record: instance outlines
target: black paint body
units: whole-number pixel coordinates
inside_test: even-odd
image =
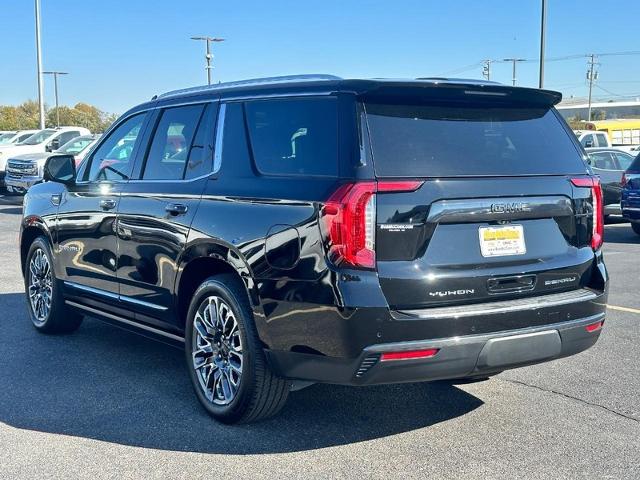
[[[34,236],[43,235],[53,244],[55,271],[70,305],[92,315],[177,342],[183,333],[192,276],[233,271],[244,281],[267,357],[278,373],[293,378],[349,384],[379,383],[463,376],[479,372],[477,341],[464,348],[464,362],[440,354],[447,367],[428,367],[410,360],[404,368],[375,366],[368,376],[355,374],[365,358],[378,355],[376,346],[498,334],[507,331],[525,331],[576,320],[604,318],[608,276],[600,253],[590,249],[590,190],[573,188],[567,176],[464,178],[428,178],[416,192],[377,195],[377,268],[372,270],[339,267],[328,262],[318,219],[323,204],[342,183],[376,179],[372,164],[362,160],[363,140],[358,127],[359,102],[364,98],[419,98],[435,101],[443,94],[455,99],[468,87],[508,93],[512,101],[528,101],[529,96],[551,104],[558,100],[555,93],[498,86],[462,83],[321,80],[224,87],[162,97],[135,108],[122,117],[147,110],[140,144],[147,145],[159,108],[188,103],[226,104],[226,117],[242,116],[242,102],[283,97],[335,97],[338,104],[338,175],[334,177],[271,176],[258,173],[243,131],[225,132],[225,144],[235,144],[217,172],[190,181],[139,181],[145,147],[134,152],[133,180],[65,185],[49,182],[32,187],[26,195],[21,240],[22,260]],[[524,225],[528,250],[525,256],[488,261],[481,256],[477,244],[478,226],[496,224],[490,214],[483,214],[483,201],[530,197],[552,200],[530,203],[542,213],[525,218],[516,213],[503,215],[500,220]],[[581,290],[593,295],[518,311],[441,317],[428,315],[429,308],[513,301]],[[533,290],[495,295],[487,290],[490,280],[526,274],[536,278]],[[568,327],[557,328],[572,342],[563,340],[562,350],[553,358],[578,352],[595,343],[598,333],[586,336]],[[472,289],[475,293],[460,300],[429,296],[432,290]],[[474,219],[455,219],[466,212],[441,202],[466,199],[477,214]],[[381,223],[415,223],[405,236],[380,230]],[[186,213],[175,215],[165,210],[169,204],[186,205]],[[572,278],[571,282],[545,286],[545,279]],[[582,151],[576,141],[576,156]]]

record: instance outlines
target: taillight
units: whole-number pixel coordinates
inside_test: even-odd
[[[627,180],[626,174],[624,171],[621,178],[621,187],[624,187],[628,182],[628,178]]]
[[[576,177],[571,179],[572,184],[577,187],[586,188],[590,188],[592,195],[592,211],[593,217],[592,221],[593,227],[592,231],[591,244],[592,249],[596,250],[602,246],[604,233],[604,212],[602,187],[599,178],[595,177]]]
[[[339,264],[345,263],[355,267],[375,269],[376,196],[376,192],[403,192],[414,191],[422,185],[421,181],[366,181],[346,184],[338,188],[324,204],[321,213],[321,223],[328,250],[328,256],[334,263]]]

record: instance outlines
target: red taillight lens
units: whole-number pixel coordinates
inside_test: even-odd
[[[383,353],[381,357],[381,361],[403,360],[418,359],[424,359],[433,357],[440,351],[436,347],[431,349],[415,350],[409,351],[387,352]]]
[[[390,181],[384,182],[366,181],[346,184],[339,187],[324,205],[321,214],[321,222],[325,239],[328,244],[329,259],[337,263],[346,263],[352,266],[364,268],[375,268],[376,192],[393,192],[414,191],[422,185],[422,181]]]
[[[586,331],[590,333],[600,330],[603,327],[604,321],[600,321],[586,326],[585,327]]]
[[[621,179],[621,187],[624,187],[628,182],[628,180],[626,176],[626,173],[623,173]]]
[[[604,212],[602,187],[599,178],[595,177],[576,177],[571,179],[572,184],[577,187],[586,188],[590,188],[592,193],[593,226],[591,242],[592,249],[596,250],[602,246],[604,233]]]

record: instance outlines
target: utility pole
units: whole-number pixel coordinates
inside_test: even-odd
[[[211,42],[221,42],[225,40],[224,38],[220,38],[204,36],[195,36],[190,38],[193,40],[204,41],[206,42],[206,53],[205,55],[206,61],[207,81],[208,85],[211,85],[211,79],[212,75],[211,72],[213,68],[211,64],[211,61],[213,57],[211,53],[211,45],[210,47]]]
[[[516,86],[516,65],[518,62],[522,62],[526,60],[525,59],[519,58],[507,58],[502,60],[505,62],[512,62],[512,82],[513,86]]]
[[[59,107],[58,86],[58,75],[68,75],[68,72],[56,71],[44,71],[43,74],[53,75],[54,79],[55,102],[56,112],[56,127],[60,127]]]
[[[40,129],[45,129],[44,94],[42,71],[41,39],[40,36],[40,0],[35,0],[35,21],[37,68],[38,99],[39,109],[39,123]]]
[[[543,88],[544,82],[544,67],[545,45],[546,19],[546,0],[542,0],[541,22],[540,51],[539,77],[539,88]]]
[[[491,64],[493,60],[488,59],[483,62],[484,64],[483,70],[482,73],[485,79],[488,81],[490,80],[491,72]]]
[[[587,72],[587,79],[589,82],[588,108],[588,121],[591,121],[592,99],[592,90],[594,82],[598,79],[598,72],[594,70],[595,66],[600,64],[596,62],[597,58],[595,54],[590,54],[588,63],[589,69]]]

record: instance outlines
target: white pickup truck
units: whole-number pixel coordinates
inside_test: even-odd
[[[91,134],[89,130],[83,127],[67,126],[69,127],[51,128],[38,131],[18,144],[6,144],[0,145],[0,186],[4,186],[4,180],[6,173],[6,168],[7,160],[12,157],[23,154],[51,152],[59,148],[70,140],[81,135],[86,135]]]
[[[574,132],[582,146],[585,148],[612,148],[626,152],[627,152],[633,155],[640,153],[640,145],[613,145],[611,142],[607,133],[601,131],[591,130],[574,130]]]

